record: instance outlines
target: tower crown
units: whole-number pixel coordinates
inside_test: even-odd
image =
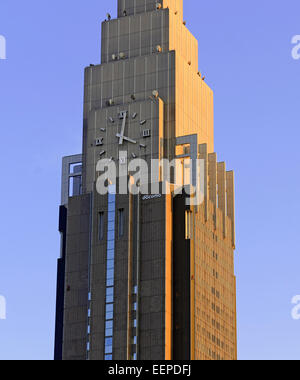
[[[153,11],[157,9],[164,8],[168,8],[175,13],[176,13],[183,18],[183,0],[118,0],[118,17],[122,17],[142,13]]]

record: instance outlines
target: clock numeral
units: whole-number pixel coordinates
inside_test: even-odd
[[[119,119],[124,119],[124,117],[127,117],[127,111],[121,111],[119,114]]]
[[[143,138],[146,138],[151,136],[151,132],[150,129],[146,129],[148,130],[143,130]]]
[[[98,140],[97,138],[95,142],[96,146],[102,146],[103,144],[103,140],[105,139],[101,138],[98,138]]]
[[[142,125],[146,124],[147,121],[146,120],[142,120],[140,123],[140,125]]]

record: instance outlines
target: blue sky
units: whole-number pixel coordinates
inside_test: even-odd
[[[240,359],[300,359],[300,322],[291,318],[291,298],[300,293],[300,244],[299,223],[300,207],[299,140],[300,62],[291,58],[291,38],[300,33],[300,4],[298,0],[281,2],[254,0],[203,1],[184,0],[187,25],[199,41],[200,69],[215,92],[215,147],[219,160],[225,160],[228,168],[236,171],[237,240],[236,267],[238,294],[238,334]],[[0,320],[0,359],[52,359],[53,353],[56,277],[56,260],[59,254],[58,213],[60,194],[61,156],[81,152],[82,124],[83,72],[85,66],[100,62],[100,40],[101,22],[108,11],[116,15],[116,1],[77,0],[11,1],[0,2],[0,35],[4,35],[7,41],[7,61],[0,60],[0,115],[1,137],[0,141],[1,173],[1,213],[0,294],[7,299],[7,321]]]

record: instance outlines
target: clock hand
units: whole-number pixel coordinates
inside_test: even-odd
[[[123,135],[124,136],[122,136],[119,134],[117,134],[116,137],[121,138],[122,137],[123,139],[124,140],[132,143],[135,144],[138,142],[136,141],[131,139]]]
[[[132,143],[132,144],[136,144],[138,142],[136,141],[124,136],[124,140],[125,140]]]
[[[119,137],[119,145],[122,145],[123,144],[124,136],[125,129],[126,123],[127,112],[124,112],[123,115],[123,121],[121,131],[121,133],[116,136]]]

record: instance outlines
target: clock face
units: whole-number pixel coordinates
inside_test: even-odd
[[[100,159],[109,159],[113,161],[117,164],[124,165],[134,159],[140,158],[146,160],[149,166],[152,158],[157,159],[162,156],[163,126],[163,104],[158,101],[154,102],[150,100],[139,102],[135,102],[121,106],[113,106],[92,110],[89,114],[86,139],[88,143],[86,152],[87,172],[87,178],[95,178],[96,168],[97,164]]]
[[[151,147],[151,120],[142,115],[138,112],[125,107],[120,110],[116,108],[110,112],[106,119],[106,123],[101,122],[102,126],[97,128],[97,136],[95,140],[95,145],[97,148],[101,148],[99,152],[99,158],[109,158],[115,161],[119,161],[125,164],[124,160],[120,159],[120,156],[125,156],[121,153],[127,152],[128,159],[143,158],[149,154],[149,147]]]

